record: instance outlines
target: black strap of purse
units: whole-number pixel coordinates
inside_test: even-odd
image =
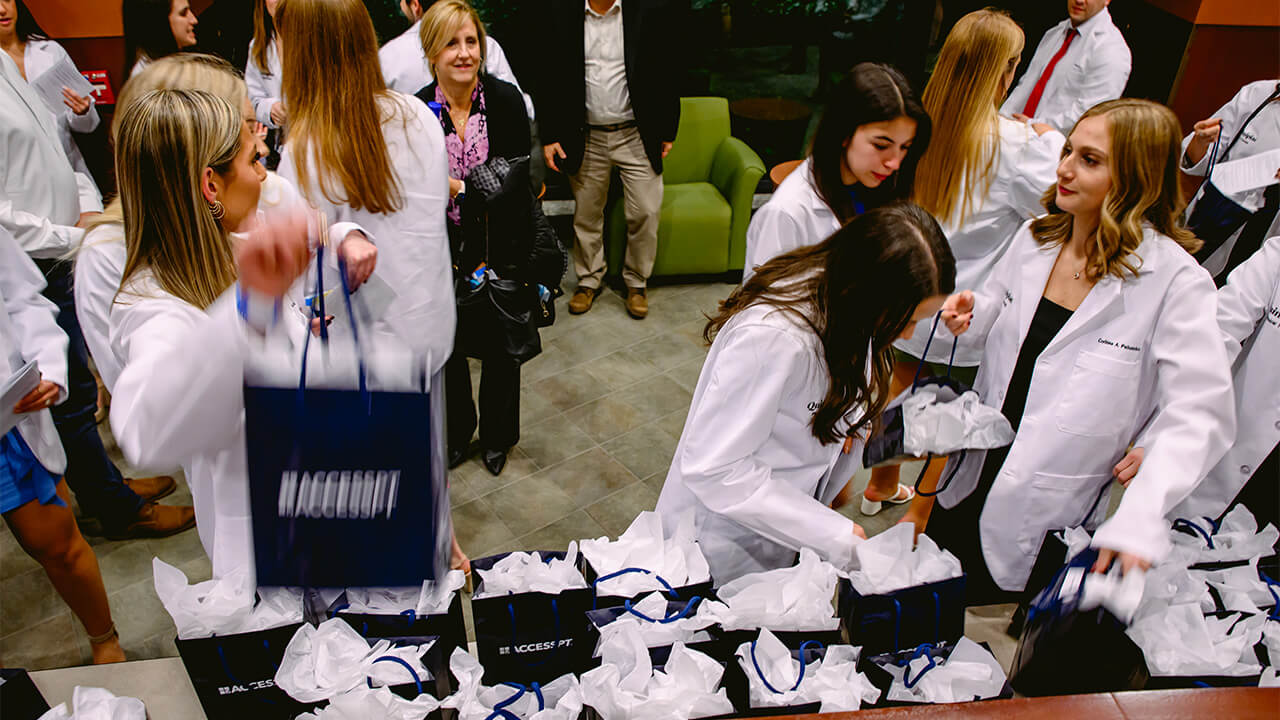
[[[1219,162],[1225,162],[1228,156],[1239,140],[1248,124],[1271,102],[1280,96],[1280,83],[1277,83],[1276,87],[1270,95],[1260,104],[1254,109],[1237,131],[1232,140],[1222,153],[1221,159],[1211,155],[1209,165],[1206,174],[1206,178],[1209,178],[1215,165]]]

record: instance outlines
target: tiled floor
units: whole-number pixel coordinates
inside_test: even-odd
[[[521,440],[501,477],[492,477],[475,456],[453,473],[451,491],[457,535],[472,558],[509,550],[560,549],[573,539],[621,534],[638,512],[654,506],[683,424],[706,350],[701,337],[705,312],[711,312],[733,286],[717,283],[653,288],[650,292],[651,315],[644,322],[629,318],[617,293],[604,293],[589,313],[575,317],[563,311],[556,325],[543,331],[543,353],[524,367],[521,394]],[[83,528],[99,559],[122,644],[131,660],[176,654],[173,624],[153,592],[151,562],[156,556],[182,569],[193,582],[209,578],[210,567],[194,530],[163,540],[112,542],[98,536],[92,522]],[[41,568],[24,554],[7,528],[0,530],[0,665],[38,669],[84,664],[90,657],[86,633],[51,587]],[[873,535],[896,521],[904,508],[892,508],[871,519],[858,515],[856,501],[845,509]],[[991,630],[982,634],[1006,663],[1013,647],[999,644],[1000,617],[985,620],[971,613],[971,624]],[[191,502],[185,485],[165,503]],[[865,487],[865,471],[855,479],[855,487]]]

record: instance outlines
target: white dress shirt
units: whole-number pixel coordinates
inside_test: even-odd
[[[90,96],[90,107],[83,115],[78,115],[63,103],[49,109],[57,119],[59,137],[65,153],[75,171],[83,174],[93,185],[92,176],[71,132],[85,134],[93,132],[99,126],[100,118],[97,112],[94,99]],[[26,43],[24,55],[25,72],[29,83],[33,83],[40,77],[51,70],[59,63],[64,61],[75,67],[71,59],[61,45],[51,40],[31,40]]]
[[[101,202],[96,189],[88,177],[73,170],[58,139],[57,122],[37,93],[22,77],[15,62],[7,53],[0,53],[0,170],[3,174],[3,183],[0,189],[0,225],[11,233],[26,253],[35,258],[58,257],[77,246],[84,232],[75,226],[81,213],[101,211]]]
[[[389,89],[406,94],[412,95],[433,82],[433,74],[424,53],[420,37],[420,20],[403,33],[384,44],[379,51],[379,58],[384,79]],[[485,71],[497,78],[510,83],[521,91],[530,119],[534,118],[533,100],[521,88],[500,44],[491,36],[486,36],[485,57]]]
[[[251,39],[249,46],[249,56],[244,73],[248,94],[256,119],[264,125],[273,128],[279,127],[271,120],[270,112],[275,103],[281,101],[283,96],[281,90],[282,80],[278,41],[273,41],[266,51],[267,71],[261,70],[254,58],[255,46]]]
[[[1086,110],[1102,102],[1118,98],[1123,94],[1131,68],[1131,53],[1120,31],[1115,26],[1106,8],[1074,29],[1081,35],[1074,40],[1057,64],[1048,80],[1036,109],[1035,120],[1049,125],[1067,135],[1076,121]],[[1027,69],[1001,108],[1002,114],[1022,113],[1035,86],[1052,57],[1059,51],[1072,24],[1068,18],[1047,31],[1041,40]]]
[[[590,3],[584,0],[584,40],[586,101],[588,124],[605,125],[629,121],[635,118],[626,77],[622,0],[618,0],[602,15],[591,8]]]

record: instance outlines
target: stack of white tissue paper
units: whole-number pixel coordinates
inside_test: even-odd
[[[564,559],[552,559],[545,563],[537,553],[514,552],[502,558],[488,570],[475,568],[481,580],[474,599],[530,592],[557,594],[568,589],[589,587],[577,567],[577,542],[570,542]]]
[[[859,569],[848,572],[850,581],[859,594],[866,596],[889,593],[902,589],[954,578],[963,574],[959,560],[948,551],[940,549],[935,542],[923,534],[916,538],[913,525],[901,523],[854,546],[855,559]]]
[[[660,577],[675,588],[710,581],[709,565],[696,541],[692,513],[685,513],[675,523],[669,538],[664,530],[663,516],[648,510],[639,514],[625,532],[614,542],[605,537],[580,541],[582,554],[600,578],[626,568],[640,568],[650,572],[646,573],[631,572],[597,583],[596,593],[602,596],[634,597],[640,594],[664,589],[656,576]]]
[[[826,646],[824,657],[807,664],[801,677],[800,663],[783,643],[767,630],[761,630],[753,653],[751,642],[743,643],[736,651],[738,661],[748,681],[751,708],[795,706],[820,701],[820,713],[858,710],[862,703],[875,704],[881,691],[857,670],[860,649],[847,645]]]
[[[175,622],[180,640],[249,632],[303,622],[303,602],[301,589],[281,587],[260,587],[255,591],[248,568],[239,568],[221,577],[191,585],[182,571],[154,557],[153,569],[156,594]]]
[[[964,449],[989,449],[1007,446],[1013,442],[1015,435],[1011,425],[998,408],[983,404],[975,391],[970,390],[957,397],[952,389],[927,384],[904,396],[903,401],[904,452],[915,457],[922,457],[928,454],[945,455]]]
[[[361,686],[333,697],[327,705],[313,712],[300,714],[295,720],[423,720],[439,707],[440,701],[424,692],[413,700],[406,700],[394,694],[386,687],[371,689]]]
[[[424,581],[421,587],[351,587],[346,589],[346,607],[341,611],[356,614],[396,614],[413,609],[417,616],[426,616],[446,613],[456,591],[465,586],[465,574],[460,570],[450,570],[443,582]]]
[[[1257,565],[1259,557],[1273,554],[1280,532],[1271,524],[1260,530],[1254,517],[1244,506],[1238,505],[1225,515],[1216,533],[1209,519],[1197,518],[1190,520],[1212,538],[1212,549],[1202,535],[1170,531],[1173,548],[1166,558],[1147,572],[1143,598],[1126,633],[1142,650],[1152,676],[1211,676],[1248,677],[1261,674],[1263,684],[1273,680],[1273,673],[1265,673],[1253,648],[1260,640],[1268,646],[1272,666],[1280,654],[1280,631],[1267,632],[1278,623],[1267,621],[1268,609],[1276,603],[1266,584],[1259,577]],[[1205,563],[1242,563],[1234,567],[1203,569],[1189,566]],[[1213,588],[1222,602],[1223,617],[1214,617],[1217,606],[1209,589]]]
[[[800,551],[798,564],[792,567],[745,575],[722,586],[717,592],[719,601],[702,601],[697,614],[698,619],[722,625],[725,630],[751,630],[766,628],[776,631],[813,631],[836,630],[840,623],[832,604],[839,576],[835,567],[819,558],[812,550],[805,548]]]
[[[613,634],[632,629],[639,634],[648,647],[663,647],[677,642],[694,643],[712,639],[706,630],[713,622],[696,614],[668,622],[662,622],[672,606],[664,594],[656,592],[645,596],[631,605],[635,612],[624,612],[613,621],[599,628],[601,638],[595,655],[600,656],[600,648]],[[660,622],[652,622],[641,617],[636,613]]]
[[[146,711],[144,705],[140,700],[130,697],[119,697],[104,688],[76,686],[73,691],[71,710],[67,710],[66,703],[60,704],[41,715],[39,720],[146,720]]]
[[[504,705],[506,711],[525,720],[577,720],[583,708],[582,692],[577,678],[569,673],[539,687],[541,695],[528,689],[523,692],[506,685],[488,687],[481,684],[484,669],[476,659],[460,648],[455,649],[450,659],[450,669],[458,683],[458,691],[441,702],[441,707],[457,710],[459,720],[485,720],[492,717],[495,707],[518,695],[514,702]]]
[[[386,639],[377,640],[373,646],[341,618],[332,618],[315,627],[305,623],[299,628],[287,647],[275,677],[276,684],[294,699],[303,702],[318,702],[365,685],[367,679],[378,685],[400,685],[410,683],[414,680],[402,664],[394,662],[375,662],[386,655],[397,658],[411,667],[421,682],[426,682],[433,677],[421,660],[431,644],[395,647]]]
[[[931,660],[925,656],[912,659],[905,668],[892,664],[880,666],[893,676],[893,682],[886,696],[886,700],[919,703],[950,703],[992,698],[999,695],[1006,681],[1006,676],[999,663],[990,652],[966,637],[962,637],[947,658],[934,660],[935,666],[925,670]],[[907,688],[904,680],[908,672],[914,687]]]
[[[665,720],[669,718],[698,718],[731,713],[734,709],[720,685],[724,667],[704,654],[690,650],[681,642],[674,643],[663,670],[654,670],[646,644],[636,629],[630,625],[601,643],[602,665],[581,675],[581,688],[584,702],[595,710],[603,720]]]

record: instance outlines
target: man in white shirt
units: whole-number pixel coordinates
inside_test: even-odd
[[[1123,94],[1131,68],[1131,54],[1122,34],[1115,26],[1107,8],[1111,0],[1067,0],[1068,18],[1047,31],[1040,42],[1028,68],[1001,108],[1001,113],[1018,119],[1044,123],[1067,135],[1084,111],[1102,102],[1118,98]]]
[[[612,169],[618,168],[622,181],[628,233],[622,277],[628,292],[625,309],[637,320],[647,315],[646,283],[656,258],[658,225],[663,196],[662,163],[672,144],[679,122],[678,50],[670,45],[678,24],[675,3],[658,0],[548,0],[541,14],[548,26],[538,35],[547,41],[538,96],[547,168],[568,174],[575,201],[575,234],[574,263],[579,285],[568,306],[572,314],[587,312],[601,288],[606,269],[603,239],[604,214]]]
[[[44,274],[47,285],[42,293],[59,307],[57,322],[69,338],[67,399],[53,408],[54,422],[68,459],[65,476],[83,511],[100,519],[105,534],[116,539],[170,535],[194,526],[193,508],[157,504],[154,500],[177,487],[172,477],[124,479],[104,450],[95,419],[98,389],[88,366],[88,357],[74,309],[71,264],[63,259],[80,245],[86,220],[103,209],[92,181],[72,169],[59,140],[56,118],[24,79],[10,55],[0,52],[0,157],[6,158],[0,165],[0,226],[9,231]]]
[[[413,23],[410,28],[400,35],[386,42],[379,51],[379,58],[384,79],[389,89],[406,94],[413,95],[431,83],[433,79],[430,67],[426,59],[420,35],[422,17],[433,0],[400,0],[401,11]],[[534,106],[528,94],[524,92],[517,80],[502,48],[491,35],[486,35],[485,62],[485,71],[497,78],[510,83],[521,90],[530,119],[534,119]]]

